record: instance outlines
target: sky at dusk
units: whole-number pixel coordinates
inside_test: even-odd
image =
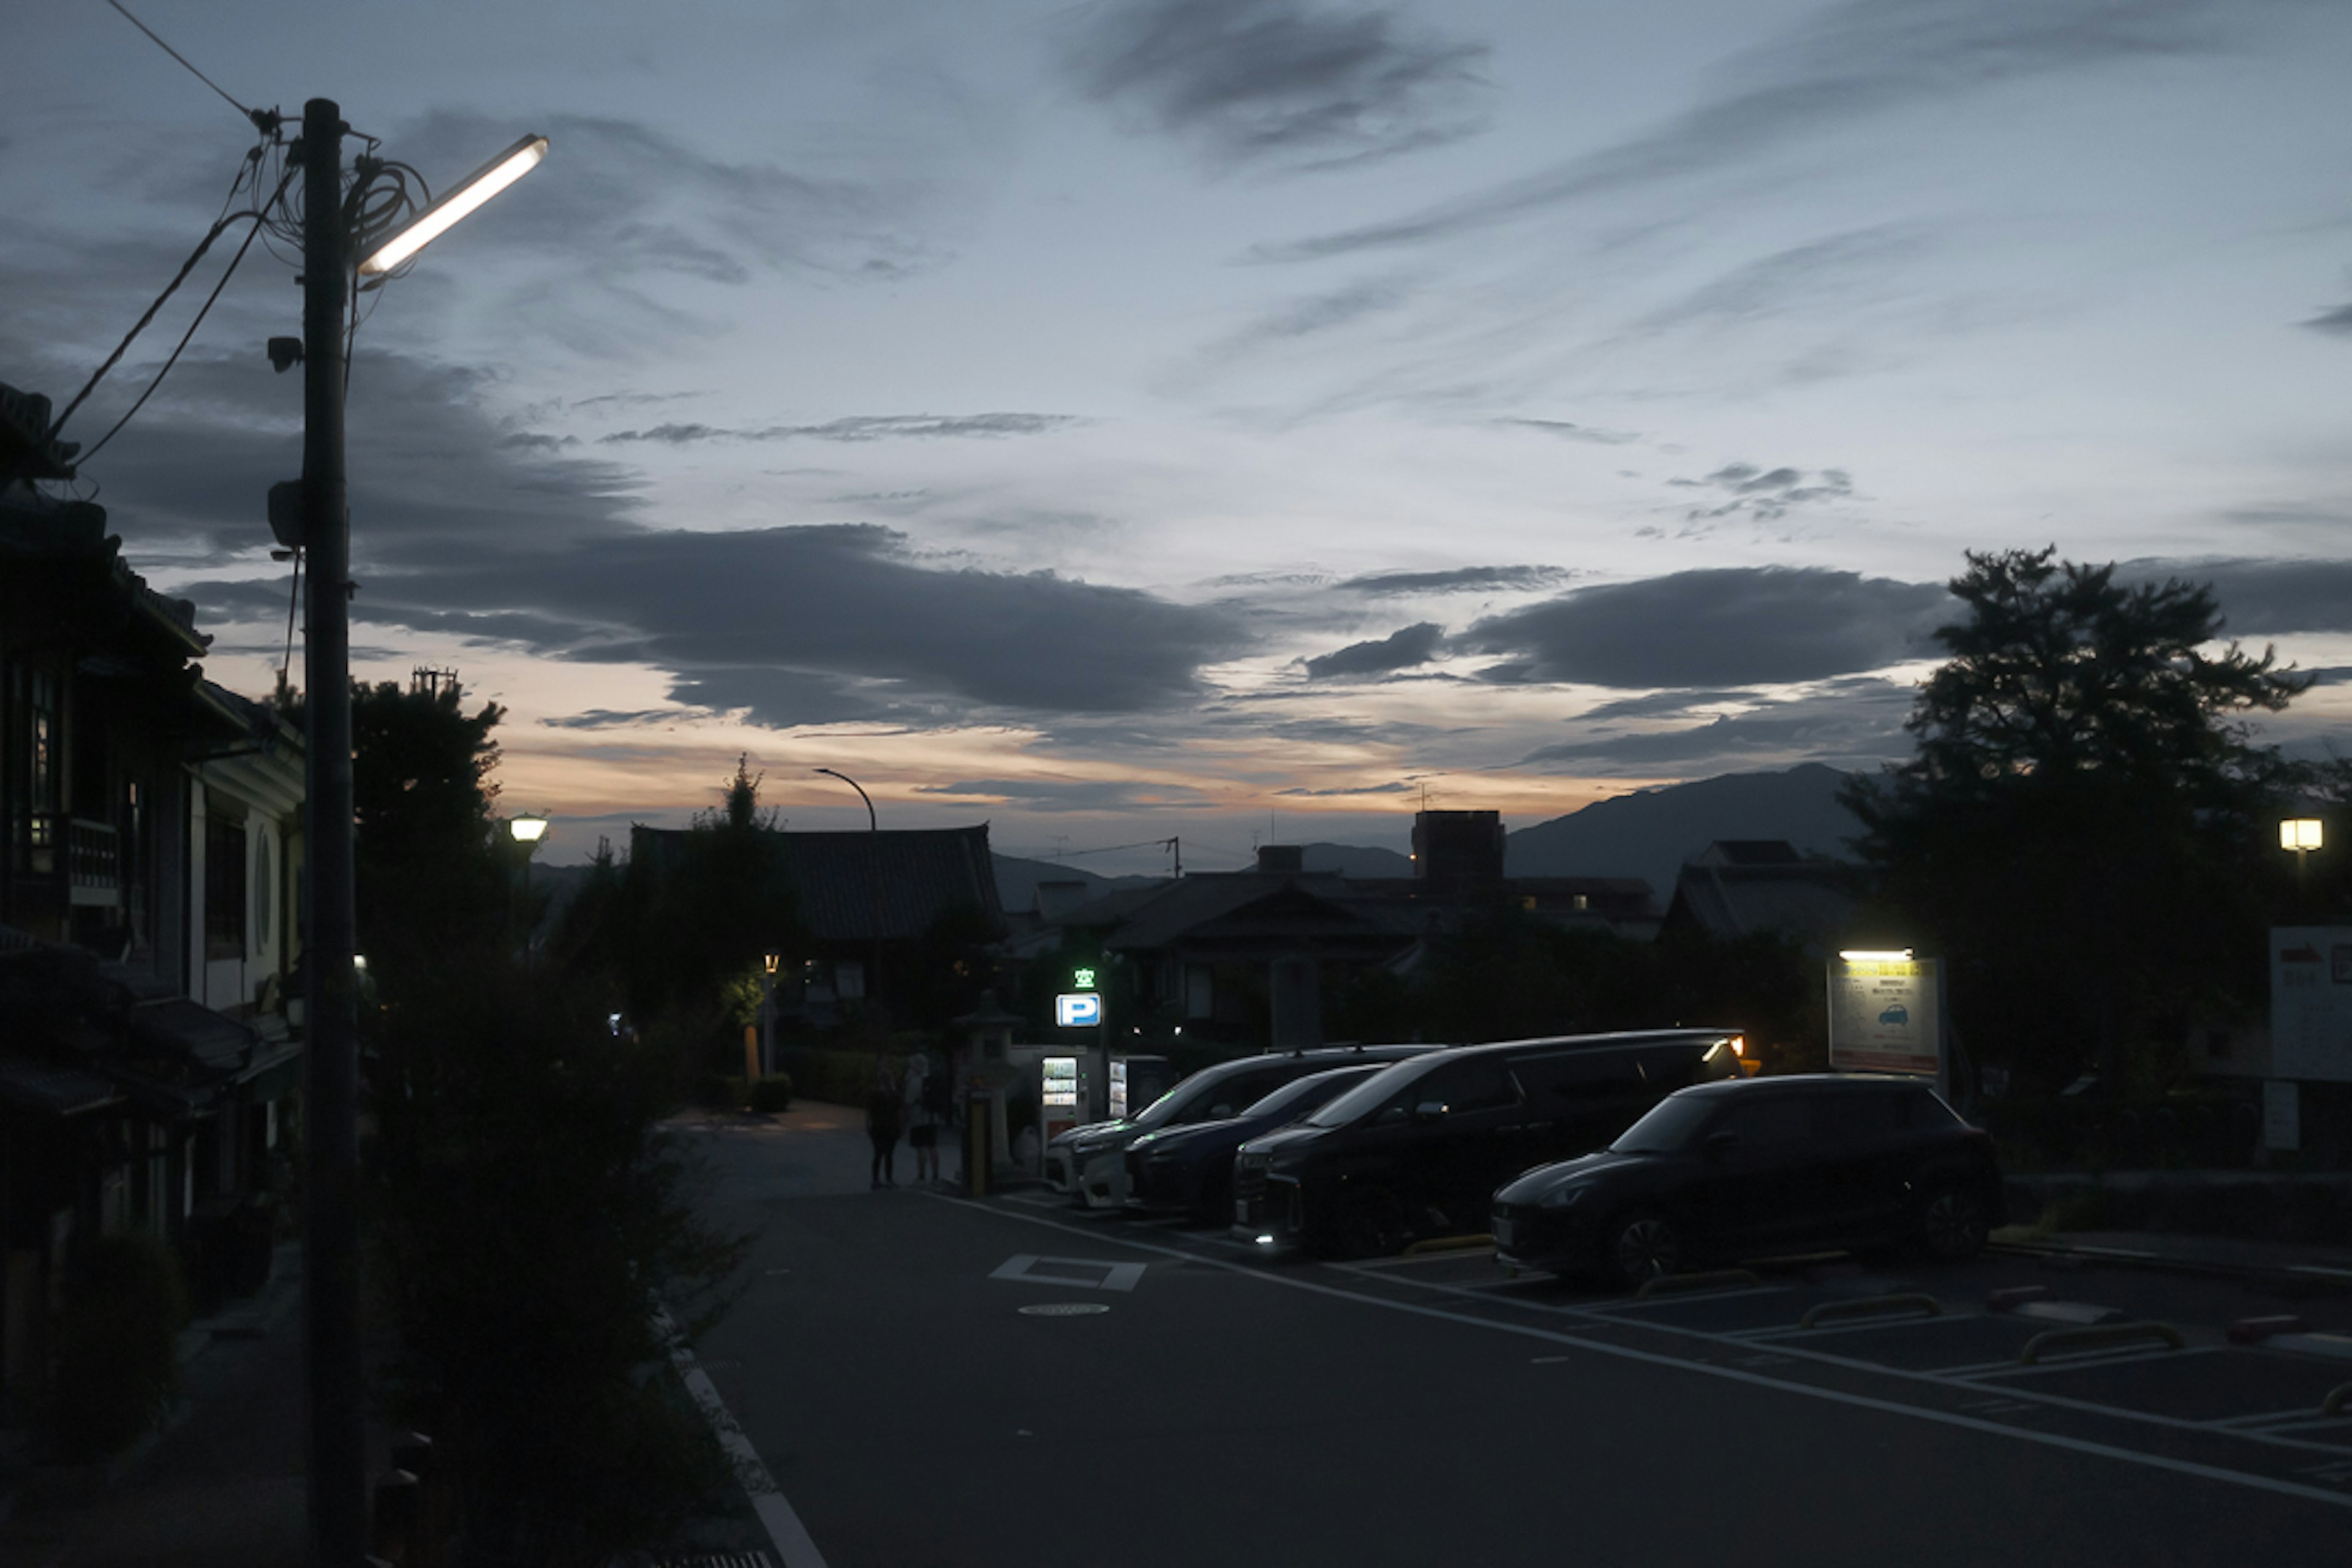
[[[503,805],[552,813],[551,861],[709,805],[741,752],[791,827],[864,827],[854,776],[892,827],[989,822],[999,851],[1040,857],[1181,835],[1188,869],[1235,867],[1264,838],[1403,845],[1414,805],[1499,808],[1518,827],[1638,786],[1814,762],[1868,768],[1908,753],[1901,727],[1967,551],[2030,547],[2215,584],[2231,635],[2327,676],[2263,734],[2302,751],[2336,743],[2352,702],[2352,116],[2344,111],[2352,11],[2342,0],[1187,0],[320,5],[319,0],[125,0],[239,102],[299,112],[316,95],[439,188],[529,131],[551,139],[548,160],[369,300],[349,385],[356,672],[376,680],[443,667],[504,707]],[[101,0],[56,0],[11,16],[0,144],[0,380],[65,400],[117,344],[215,218],[254,131]],[[285,652],[289,569],[270,559],[265,491],[300,470],[301,375],[272,374],[262,342],[301,331],[294,267],[256,245],[163,388],[69,488],[103,504],[134,568],[198,605],[213,679],[263,695]],[[129,407],[220,274],[219,244],[64,433],[89,443]],[[1074,861],[1104,873],[1165,868],[1144,847]]]

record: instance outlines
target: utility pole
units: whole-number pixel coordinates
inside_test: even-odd
[[[305,958],[307,1019],[305,1313],[309,1370],[309,1501],[314,1568],[361,1568],[366,1555],[368,1514],[358,1225],[358,1069],[353,964],[355,940],[352,727],[349,673],[350,542],[345,461],[345,325],[350,268],[341,175],[343,124],[334,100],[307,101],[303,121],[305,439],[301,489],[304,543],[308,555],[306,668],[308,730],[307,838],[310,894]]]

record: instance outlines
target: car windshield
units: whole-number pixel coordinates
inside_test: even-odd
[[[1610,1147],[1615,1152],[1675,1152],[1690,1147],[1697,1129],[1710,1117],[1713,1107],[1709,1097],[1681,1092],[1660,1102],[1625,1131]]]
[[[1133,1119],[1129,1125],[1134,1128],[1148,1130],[1166,1126],[1172,1122],[1200,1119],[1183,1114],[1197,1104],[1205,1104],[1204,1096],[1214,1094],[1234,1074],[1223,1073],[1212,1068],[1192,1075],[1165,1093]]]
[[[1418,1080],[1444,1058],[1441,1053],[1432,1053],[1431,1058],[1391,1065],[1356,1083],[1303,1120],[1307,1126],[1335,1127],[1348,1124],[1384,1104],[1391,1094],[1405,1083]]]
[[[1377,1065],[1337,1069],[1300,1079],[1274,1090],[1239,1113],[1245,1117],[1285,1115],[1290,1120],[1327,1101],[1353,1084],[1381,1069]]]

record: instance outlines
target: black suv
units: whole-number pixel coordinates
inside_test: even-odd
[[[1187,1077],[1132,1119],[1085,1124],[1056,1135],[1045,1151],[1045,1173],[1048,1185],[1088,1207],[1119,1208],[1128,1195],[1124,1151],[1134,1140],[1156,1130],[1234,1116],[1284,1085],[1308,1075],[1342,1067],[1396,1060],[1437,1052],[1439,1046],[1413,1044],[1337,1047],[1273,1051],[1217,1064]]]
[[[1161,1129],[1138,1138],[1125,1150],[1129,1210],[1155,1215],[1182,1215],[1199,1223],[1224,1224],[1232,1214],[1234,1152],[1243,1142],[1301,1119],[1348,1089],[1381,1070],[1385,1064],[1372,1063],[1328,1070],[1291,1081],[1233,1117]]]
[[[1366,1079],[1297,1123],[1241,1145],[1234,1167],[1236,1228],[1260,1244],[1353,1255],[1390,1252],[1416,1237],[1484,1229],[1495,1187],[1521,1171],[1602,1146],[1665,1096],[1692,1083],[1740,1075],[1741,1036],[1730,1029],[1675,1029],[1515,1041],[1453,1048],[1433,1058],[1398,1064]]]
[[[1830,1250],[1915,1246],[1932,1259],[1956,1261],[1973,1256],[2005,1215],[2002,1184],[1988,1134],[1965,1123],[1928,1086],[1916,1079],[1826,1075],[1754,1079],[1695,1087],[1666,1099],[1602,1152],[1527,1173],[1495,1194],[1491,1216],[1498,1259],[1507,1268],[1599,1273],[1630,1285],[1692,1262]]]

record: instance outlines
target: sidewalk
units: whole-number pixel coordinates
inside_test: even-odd
[[[184,1382],[184,1401],[163,1429],[105,1466],[36,1468],[26,1476],[0,1528],[0,1568],[250,1568],[254,1564],[301,1563],[307,1552],[304,1375],[300,1357],[301,1260],[299,1244],[281,1243],[269,1282],[258,1295],[192,1324],[181,1336]]]

